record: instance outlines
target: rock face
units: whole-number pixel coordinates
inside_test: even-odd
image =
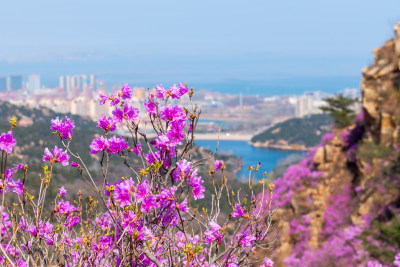
[[[383,46],[373,51],[375,56],[374,65],[364,68],[362,72],[363,74],[361,85],[362,95],[363,95],[362,104],[365,116],[365,125],[367,129],[368,138],[383,145],[389,145],[398,142],[399,119],[400,111],[399,105],[400,101],[399,95],[400,83],[400,24],[395,27],[396,37],[388,42]]]
[[[388,150],[392,151],[394,146],[400,142],[400,22],[395,28],[395,37],[379,48],[372,51],[375,56],[374,64],[363,69],[361,82],[363,117],[358,118],[357,124],[347,129],[335,129],[331,138],[323,142],[310,157],[312,161],[311,170],[323,173],[317,182],[304,179],[293,191],[287,203],[279,208],[278,214],[281,231],[278,248],[275,257],[276,266],[319,266],[318,257],[323,260],[325,266],[356,266],[364,263],[369,256],[365,254],[351,255],[344,259],[339,256],[333,256],[324,250],[336,238],[329,233],[329,226],[332,209],[343,209],[341,221],[333,219],[333,228],[344,231],[352,227],[358,227],[362,229],[365,225],[366,219],[377,206],[381,207],[394,201],[399,197],[400,187],[385,189],[384,193],[371,187],[371,182],[381,179],[381,170],[388,161],[383,157],[375,156],[372,150],[380,152]],[[302,221],[305,228],[298,228],[306,232],[304,248],[308,250],[301,252],[299,235],[294,234],[295,222]],[[348,203],[340,207],[340,199],[349,198]],[[358,242],[353,246],[361,246],[356,251],[362,251],[362,245]],[[276,187],[282,184],[291,182],[277,181]],[[308,255],[314,250],[322,255]],[[383,180],[378,183],[385,183],[390,181]],[[342,253],[352,254],[346,251]]]

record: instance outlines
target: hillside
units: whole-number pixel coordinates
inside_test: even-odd
[[[374,64],[363,69],[361,83],[362,97],[362,111],[357,117],[352,126],[341,129],[337,128],[325,136],[320,144],[309,152],[307,158],[292,166],[277,180],[273,201],[278,211],[277,221],[282,229],[275,257],[277,266],[392,266],[395,256],[400,250],[400,93],[400,23],[395,28],[396,36],[381,47],[373,51],[375,58]],[[370,264],[374,260],[374,265]]]
[[[323,135],[330,131],[333,120],[329,115],[323,114],[316,114],[302,118],[295,118],[279,123],[259,134],[252,137],[251,142],[254,146],[278,147],[287,147],[295,149],[305,149],[316,145],[320,142]]]

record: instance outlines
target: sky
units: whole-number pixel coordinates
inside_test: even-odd
[[[337,0],[333,1],[317,0],[246,1],[228,0],[193,0],[113,1],[41,0],[27,1],[1,1],[0,6],[0,75],[39,73],[44,83],[56,86],[59,75],[86,73],[95,73],[98,77],[106,79],[111,83],[130,83],[150,87],[161,82],[167,86],[174,82],[185,81],[192,85],[225,91],[233,90],[257,92],[268,94],[298,92],[306,90],[318,90],[333,91],[349,87],[359,87],[361,68],[373,62],[372,49],[378,47],[393,36],[393,26],[400,21],[400,0]]]

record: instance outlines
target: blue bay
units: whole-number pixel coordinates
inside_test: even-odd
[[[254,147],[250,145],[247,141],[227,141],[223,140],[219,142],[218,153],[228,153],[242,158],[243,162],[243,166],[241,170],[238,174],[238,178],[241,179],[249,176],[248,165],[256,165],[261,161],[261,166],[260,170],[263,172],[265,171],[270,172],[276,167],[279,161],[291,155],[304,155],[306,152],[294,151],[289,151],[270,148]],[[215,150],[217,144],[217,140],[197,140],[195,145]]]

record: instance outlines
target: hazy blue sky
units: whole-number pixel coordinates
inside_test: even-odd
[[[320,88],[328,81],[345,81],[334,86],[357,86],[361,68],[372,61],[371,51],[393,36],[393,25],[400,21],[400,0],[341,0],[245,1],[191,0],[129,1],[81,1],[74,0],[64,1],[36,0],[32,1],[1,1],[0,6],[0,74],[21,73],[25,75],[34,72],[41,74],[45,82],[52,83],[57,82],[57,75],[87,72],[95,73],[114,82],[132,81],[139,84],[156,82],[187,81],[197,84],[231,84],[237,81],[263,85],[286,84],[286,90],[307,81],[299,91],[320,81]]]

